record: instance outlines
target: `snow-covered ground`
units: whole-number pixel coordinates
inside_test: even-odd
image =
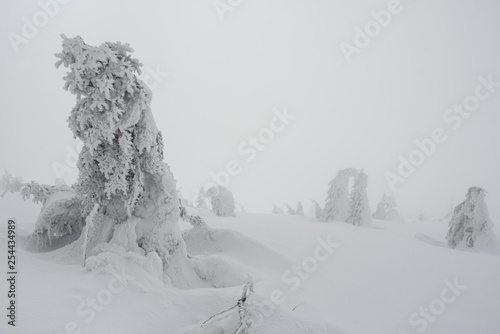
[[[250,333],[300,333],[411,334],[415,333],[442,334],[496,334],[500,332],[500,255],[452,250],[446,247],[445,236],[448,228],[446,222],[398,223],[375,220],[373,228],[361,228],[342,223],[322,223],[306,217],[282,215],[240,213],[235,217],[218,217],[208,214],[203,216],[211,228],[193,230],[187,223],[181,223],[189,255],[204,258],[218,268],[218,277],[211,277],[211,285],[178,289],[164,284],[134,256],[124,259],[122,273],[100,273],[88,270],[77,264],[64,264],[51,253],[39,254],[30,253],[18,247],[18,276],[17,325],[15,329],[1,321],[0,333],[55,333],[125,334],[226,333],[221,328],[237,324],[237,313],[210,322],[201,329],[201,324],[211,316],[235,305],[250,274],[255,280],[254,292],[248,300],[255,324]],[[1,222],[13,216],[18,224],[18,240],[32,231],[39,208],[10,195],[0,201]],[[6,249],[6,227],[0,229],[0,249]],[[0,287],[5,312],[7,284],[3,278]],[[500,235],[497,222],[496,233]]]

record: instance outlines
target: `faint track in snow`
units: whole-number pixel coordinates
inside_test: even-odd
[[[436,246],[443,247],[447,248],[447,244],[444,242],[437,241],[433,239],[429,236],[425,234],[418,234],[414,237],[418,240],[431,245]]]

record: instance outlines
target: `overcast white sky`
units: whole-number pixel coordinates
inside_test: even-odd
[[[370,12],[387,8],[389,1],[279,0],[244,0],[220,20],[211,0],[127,1],[74,0],[59,6],[58,12],[15,52],[9,40],[9,32],[22,36],[23,20],[43,19],[40,3],[32,0],[3,0],[0,5],[1,54],[0,166],[25,179],[52,184],[56,177],[52,167],[54,162],[66,165],[67,147],[77,147],[66,122],[76,97],[63,90],[64,69],[55,70],[55,54],[61,50],[61,34],[82,36],[87,44],[98,45],[106,41],[127,42],[135,49],[134,55],[148,68],[170,73],[159,82],[149,77],[149,83],[155,84],[152,110],[165,141],[165,157],[186,197],[192,196],[194,188],[211,181],[208,173],[222,171],[230,160],[237,160],[242,171],[231,179],[228,187],[248,211],[270,212],[273,204],[303,202],[307,210],[311,198],[323,203],[328,183],[340,169],[348,167],[363,168],[369,175],[368,191],[373,211],[383,191],[390,191],[384,176],[385,171],[397,172],[398,156],[408,157],[417,147],[413,141],[430,137],[434,128],[442,128],[447,138],[404,183],[396,185],[395,195],[403,213],[441,212],[463,200],[467,187],[477,185],[486,188],[492,216],[500,216],[500,161],[498,151],[500,140],[500,86],[456,129],[442,119],[445,111],[474,93],[480,76],[500,81],[499,2],[494,0],[400,1],[400,11],[370,44],[347,62],[339,47],[341,42],[353,44],[356,29],[373,20]],[[249,162],[237,149],[247,137],[257,135],[273,118],[273,109],[285,107],[296,118]]]

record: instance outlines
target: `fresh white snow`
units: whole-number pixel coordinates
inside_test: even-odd
[[[500,254],[449,249],[446,245],[447,222],[436,220],[420,223],[402,223],[374,220],[372,227],[362,228],[339,222],[318,222],[309,217],[283,215],[239,213],[236,217],[217,217],[202,209],[201,214],[210,227],[194,229],[187,223],[180,222],[189,256],[196,256],[198,274],[206,275],[207,281],[192,281],[183,290],[166,285],[161,281],[161,270],[155,267],[160,259],[153,256],[145,257],[133,252],[116,254],[110,261],[123,267],[124,272],[115,272],[112,265],[100,265],[99,270],[90,271],[78,264],[69,264],[53,253],[31,253],[18,246],[18,316],[15,330],[2,321],[0,333],[55,333],[127,334],[234,333],[238,320],[237,311],[200,327],[209,317],[235,305],[250,274],[255,280],[254,294],[247,299],[254,312],[255,326],[249,332],[263,334],[297,333],[412,334],[422,332],[430,334],[497,334],[500,329],[500,291],[498,287],[500,275]],[[39,207],[10,195],[0,201],[1,221],[14,216],[18,226],[18,242],[33,230]],[[6,249],[6,227],[0,231],[0,248]],[[6,281],[2,280],[1,291],[6,291]],[[223,331],[221,327],[234,328],[233,332]],[[300,272],[294,271],[294,266],[300,266]],[[408,321],[413,313],[413,325]],[[279,306],[270,300],[279,300]],[[426,312],[427,319],[419,314]]]

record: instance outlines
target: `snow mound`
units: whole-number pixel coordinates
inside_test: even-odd
[[[223,260],[229,265],[237,266],[241,277],[241,270],[247,270],[244,276],[245,278],[243,282],[239,281],[236,285],[243,284],[246,280],[247,276],[250,275],[257,281],[268,276],[279,275],[291,265],[279,254],[270,248],[238,232],[232,230],[204,228],[196,228],[184,232],[183,237],[186,244],[188,254],[193,257],[206,257],[206,266],[220,265],[219,259]],[[223,267],[221,273],[224,273],[227,267]],[[210,268],[204,267],[205,272]]]
[[[191,259],[195,269],[195,270],[199,278],[209,283],[211,287],[219,288],[235,286],[243,284],[247,281],[249,276],[253,277],[258,276],[258,272],[248,267],[242,265],[229,259],[225,259],[221,256],[215,255],[203,254]]]
[[[65,246],[78,239],[80,235],[84,222],[80,210],[80,205],[74,190],[70,188],[66,188],[49,196],[43,206],[37,219],[34,232],[26,238],[26,246],[29,250],[39,252],[50,251]]]
[[[113,275],[122,271],[126,271],[130,279],[139,291],[145,292],[160,289],[164,286],[163,279],[163,271],[162,260],[156,252],[150,252],[145,256],[139,254],[131,251],[124,252],[122,248],[115,245],[106,243],[98,245],[99,253],[86,259],[86,269],[100,274]]]

